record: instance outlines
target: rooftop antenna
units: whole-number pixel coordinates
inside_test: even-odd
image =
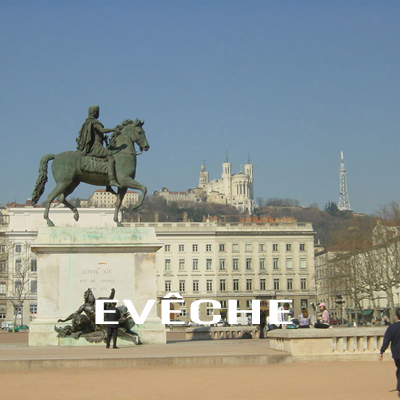
[[[352,211],[351,208],[348,195],[347,186],[346,171],[344,162],[343,151],[341,151],[340,177],[340,192],[338,209],[341,211]]]
[[[228,150],[226,150],[226,161],[224,162],[228,162]]]
[[[246,163],[250,164],[250,159],[249,150],[248,152],[248,162]]]

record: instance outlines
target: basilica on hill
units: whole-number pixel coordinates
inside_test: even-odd
[[[202,166],[200,174],[198,188],[193,189],[207,197],[207,202],[217,203],[231,205],[243,212],[252,213],[254,208],[253,179],[253,165],[248,161],[244,166],[244,170],[234,174],[232,174],[232,164],[226,159],[222,166],[222,174],[220,179],[209,180],[209,174],[206,170],[205,165]]]
[[[253,174],[253,166],[249,161],[244,165],[244,169],[237,173],[232,174],[232,164],[226,159],[222,166],[222,173],[220,179],[209,180],[209,172],[207,171],[204,163],[201,167],[198,188],[190,189],[186,192],[170,192],[167,188],[163,188],[160,192],[155,192],[158,196],[164,197],[167,202],[209,202],[233,206],[242,212],[252,213],[254,209]]]

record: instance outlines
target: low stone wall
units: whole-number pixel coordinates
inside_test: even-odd
[[[251,334],[251,338],[255,339],[259,338],[259,331],[257,326],[233,326],[231,327],[206,327],[190,328],[186,328],[185,332],[186,334],[186,340],[198,340],[233,339],[238,339],[242,338],[244,333],[247,332]]]
[[[382,344],[386,327],[344,328],[335,328],[331,329],[281,329],[268,332],[269,344],[271,349],[283,351],[292,354],[293,361],[344,361],[351,360],[355,361],[362,360],[369,361],[378,359],[379,350]],[[384,359],[390,359],[391,355],[388,349],[384,355]]]

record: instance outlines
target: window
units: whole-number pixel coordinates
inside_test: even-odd
[[[278,290],[276,291],[280,290],[280,283],[279,278],[274,278],[274,290]]]
[[[193,283],[193,292],[198,292],[199,290],[199,282],[198,280],[194,280]]]
[[[286,251],[291,251],[292,249],[292,245],[290,244],[286,244]]]
[[[37,272],[37,260],[35,259],[31,259],[31,272]]]
[[[3,261],[0,261],[0,272],[6,272],[7,268],[7,262],[5,260],[1,260]]]
[[[194,252],[198,252],[198,244],[193,244],[192,247],[192,251]]]
[[[180,259],[179,262],[179,271],[184,271],[185,269],[185,261],[184,259]]]
[[[207,308],[206,311],[206,315],[209,316],[213,316],[213,310],[214,312],[213,308]]]
[[[279,269],[279,259],[277,258],[273,258],[273,269]]]
[[[286,261],[286,269],[290,270],[294,269],[293,268],[292,258],[287,258]]]
[[[293,280],[292,278],[288,278],[287,281],[287,290],[293,290]]]
[[[212,247],[211,244],[206,244],[206,252],[211,252],[212,251]]]
[[[306,258],[300,258],[300,269],[306,269],[307,267],[306,262]]]
[[[14,284],[14,293],[17,295],[21,293],[22,293],[22,284],[21,280],[16,280]]]
[[[226,309],[227,308],[227,304],[226,300],[222,300],[220,301],[221,307],[221,308],[225,308]]]
[[[262,278],[261,280],[260,278],[260,290],[266,290],[266,279]]]
[[[232,244],[232,252],[238,252],[239,250],[239,245],[237,244]]]
[[[234,258],[233,261],[233,270],[239,270],[239,260],[238,258]]]
[[[186,316],[187,315],[187,311],[184,307],[183,309],[180,309],[181,313],[182,316]]]
[[[186,288],[185,282],[184,280],[180,280],[179,283],[179,291],[180,293],[185,292],[185,286]]]
[[[198,271],[198,259],[193,259],[192,266],[192,270],[194,271]]]
[[[5,294],[6,292],[6,282],[0,282],[0,294]]]
[[[31,289],[31,293],[37,293],[37,280],[32,280],[30,283]]]
[[[15,247],[15,253],[22,253],[22,245],[20,244],[16,244]]]
[[[301,302],[301,307],[304,308],[308,308],[308,299],[301,299],[300,304]]]
[[[219,262],[219,269],[221,270],[225,270],[225,259],[220,259]]]
[[[252,259],[250,258],[246,258],[246,270],[251,270],[252,268]]]
[[[306,290],[307,288],[307,279],[305,278],[301,278],[301,290]]]
[[[211,292],[213,290],[212,285],[213,287],[212,282],[213,284],[212,280],[207,280],[206,283],[206,288],[207,292]]]
[[[233,279],[233,291],[238,291],[239,289],[239,279]]]
[[[0,251],[1,253],[5,253],[6,251],[6,246],[5,245],[1,245],[0,247]]]
[[[220,252],[224,252],[225,250],[225,244],[219,244],[219,250]]]
[[[165,281],[165,291],[167,292],[171,292],[171,281]]]
[[[246,244],[245,247],[245,251],[247,252],[251,252],[252,250],[252,244],[250,243],[251,244]]]
[[[246,289],[247,291],[251,291],[252,289],[252,279],[246,279]]]
[[[226,289],[226,280],[224,279],[220,279],[220,291],[225,291]]]
[[[278,244],[273,244],[273,251],[278,251]]]
[[[305,244],[300,244],[300,251],[305,251]]]
[[[264,270],[265,268],[265,258],[260,258],[259,261],[259,269]]]
[[[252,307],[252,300],[246,300],[246,307],[247,309],[251,309]]]
[[[212,259],[207,259],[206,262],[206,270],[212,270]]]
[[[30,313],[37,313],[37,304],[30,304]]]
[[[22,271],[22,263],[21,259],[17,259],[16,261],[15,259],[15,272],[17,273],[21,273]]]
[[[265,244],[264,243],[260,243],[259,246],[259,252],[264,252],[265,250]]]
[[[167,243],[164,247],[165,252],[170,252],[171,250],[171,246],[168,244]]]
[[[171,269],[171,260],[169,259],[165,259],[165,271],[170,271]]]
[[[184,244],[179,244],[178,249],[179,252],[184,252],[185,247]]]

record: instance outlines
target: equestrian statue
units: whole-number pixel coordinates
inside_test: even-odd
[[[105,128],[98,119],[100,114],[99,106],[91,106],[88,113],[88,117],[83,124],[79,132],[76,151],[69,151],[58,154],[48,154],[42,157],[40,162],[39,173],[35,188],[32,194],[32,205],[37,204],[45,189],[45,185],[48,179],[48,161],[53,160],[52,171],[56,186],[47,198],[44,216],[49,226],[55,226],[48,216],[51,204],[56,198],[73,212],[75,221],[79,221],[79,214],[77,208],[70,204],[66,199],[75,189],[82,182],[98,186],[105,186],[107,191],[117,195],[117,199],[115,205],[114,220],[120,228],[122,225],[118,218],[120,208],[124,197],[128,189],[134,189],[142,191],[137,203],[133,206],[133,210],[138,208],[142,205],[147,192],[147,188],[135,180],[136,168],[136,156],[142,153],[136,153],[135,142],[139,147],[141,152],[150,149],[143,127],[144,122],[139,120],[126,120],[114,128]],[[109,142],[105,134],[113,132]],[[117,194],[111,187],[117,187]]]

